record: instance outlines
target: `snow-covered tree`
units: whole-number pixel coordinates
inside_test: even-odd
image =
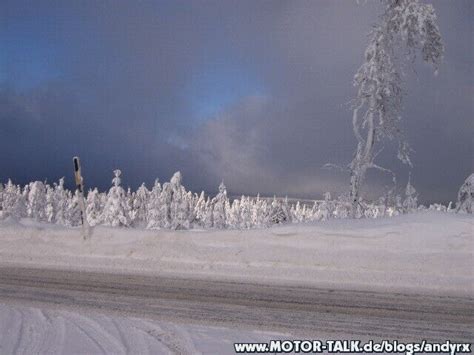
[[[153,187],[149,195],[146,209],[147,211],[146,220],[148,229],[158,229],[163,226],[163,222],[167,214],[162,204],[162,188],[158,178],[156,179]]]
[[[389,170],[381,167],[375,163],[376,157],[383,148],[383,140],[388,139],[397,139],[399,148],[397,156],[402,162],[411,166],[409,154],[410,150],[409,146],[400,127],[403,89],[402,73],[404,64],[413,62],[417,51],[420,50],[424,61],[434,66],[436,71],[444,51],[433,5],[422,3],[418,0],[384,0],[385,10],[378,23],[371,32],[369,42],[365,52],[364,62],[354,77],[354,84],[358,89],[357,95],[354,101],[352,121],[354,133],[358,143],[353,159],[350,165],[351,177],[351,192],[352,216],[356,217],[360,212],[360,189],[368,169],[373,168],[388,172]]]
[[[187,212],[189,223],[189,224],[188,228],[192,228],[193,226],[197,221],[196,215],[195,212],[195,207],[198,201],[198,197],[197,194],[193,194],[190,190],[189,192],[188,190],[186,198],[188,202],[188,207]]]
[[[334,218],[340,219],[347,218],[350,216],[351,210],[351,203],[349,200],[350,198],[348,194],[344,193],[337,197],[337,199],[335,202],[335,207],[333,211],[333,214]]]
[[[146,225],[150,192],[147,188],[144,183],[142,183],[135,194],[133,201],[132,214],[131,219],[135,225]]]
[[[135,197],[135,192],[132,192],[131,188],[129,186],[125,194],[125,200],[127,208],[127,213],[129,217],[130,221],[130,225],[133,224],[134,220],[135,217],[133,212],[133,208]]]
[[[474,209],[474,173],[468,177],[460,188],[458,194],[456,206],[456,211],[461,211],[472,214]]]
[[[246,229],[247,229],[251,228],[252,224],[252,203],[250,199],[250,197],[242,196],[240,200],[240,204],[241,228]]]
[[[222,181],[219,187],[219,192],[214,199],[214,207],[213,211],[214,215],[214,227],[221,229],[226,228],[227,223],[226,220],[226,211],[228,207],[229,202],[227,196],[227,192],[226,187]]]
[[[187,193],[185,189],[182,185],[182,176],[179,171],[174,174],[170,180],[169,184],[165,184],[166,188],[164,187],[163,191],[169,194],[170,207],[170,211],[169,215],[170,219],[170,227],[174,229],[188,229],[190,226],[190,204],[191,202]]]
[[[130,226],[130,219],[128,213],[128,207],[124,189],[120,186],[121,182],[121,171],[117,169],[118,170],[114,170],[114,177],[112,180],[112,186],[109,191],[107,195],[107,200],[101,218],[104,224],[115,227],[118,226]]]
[[[65,226],[78,226],[82,224],[82,216],[79,201],[80,196],[77,190],[73,193],[67,190],[67,200],[65,212]]]
[[[239,229],[240,228],[242,223],[241,218],[240,200],[238,199],[234,199],[229,209],[228,217],[227,221],[227,225],[231,228]]]
[[[330,192],[325,192],[323,196],[324,196],[324,201],[321,202],[318,206],[316,219],[319,220],[325,221],[325,220],[329,219],[333,212],[333,208],[331,200],[331,196]]]
[[[95,226],[101,224],[101,220],[102,208],[100,195],[96,187],[92,190],[89,190],[86,201],[86,212],[87,220],[90,226]]]
[[[275,197],[274,197],[270,206],[269,214],[268,215],[268,219],[269,223],[274,224],[279,224],[286,223],[290,218],[288,213],[284,207],[284,205],[281,200],[280,200]]]
[[[172,217],[171,206],[173,195],[173,188],[169,182],[165,182],[162,187],[162,190],[159,201],[160,211],[160,223],[161,227],[166,228],[171,228],[172,224]]]
[[[198,225],[202,227],[205,225],[206,209],[206,201],[204,192],[203,190],[197,199],[195,204],[194,205],[194,217],[195,221]]]
[[[2,207],[2,211],[4,216],[21,217],[23,216],[24,205],[24,201],[22,197],[21,188],[17,186],[9,179],[3,191]]]
[[[259,227],[263,227],[267,226],[271,223],[270,220],[270,215],[272,215],[272,207],[269,208],[267,201],[264,199],[260,198],[260,195],[258,195],[254,202],[252,206],[252,226],[259,228]]]
[[[214,207],[214,203],[213,200],[211,200],[209,196],[208,196],[206,200],[205,208],[204,223],[204,227],[209,229],[214,227],[214,222],[213,218],[214,214],[213,211]]]
[[[16,208],[16,214],[14,214],[18,217],[28,217],[28,198],[30,190],[30,184],[26,184],[22,189],[20,185],[17,185],[18,196]]]
[[[36,181],[31,183],[28,195],[28,201],[27,210],[28,216],[38,221],[46,221],[46,192],[45,185],[40,181]]]
[[[46,185],[46,205],[45,209],[46,219],[49,223],[55,223],[56,221],[56,203],[54,194],[54,190],[50,185]]]
[[[415,211],[418,207],[418,198],[416,190],[411,183],[411,174],[410,176],[407,185],[405,189],[405,198],[403,202],[403,207],[405,211],[406,212],[410,212]]]
[[[55,202],[54,202],[56,209],[55,219],[57,224],[63,225],[67,225],[67,217],[66,212],[68,204],[68,193],[64,187],[64,177],[59,179],[59,183],[54,185],[54,198]]]

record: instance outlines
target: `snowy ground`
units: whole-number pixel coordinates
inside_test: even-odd
[[[117,273],[137,273],[191,278],[233,280],[269,284],[310,285],[318,287],[388,292],[392,291],[431,295],[457,295],[469,303],[474,293],[474,220],[473,216],[436,212],[425,212],[376,220],[336,220],[308,225],[289,225],[261,230],[239,231],[154,231],[97,227],[89,241],[82,241],[80,228],[69,229],[53,225],[35,223],[30,220],[5,220],[0,223],[0,264],[60,269],[103,271]],[[291,338],[291,334],[267,333],[257,329],[238,329],[144,319],[111,313],[8,301],[0,304],[0,353],[115,353],[193,353],[220,354],[233,353],[233,343],[239,341],[267,341],[271,339]],[[399,319],[393,325],[393,329],[404,328]],[[418,327],[421,335],[424,327]]]
[[[408,215],[372,220],[334,220],[307,225],[290,225],[259,230],[170,231],[166,230],[155,231],[98,227],[94,230],[90,240],[83,242],[80,228],[68,229],[53,225],[35,223],[28,220],[17,221],[7,220],[0,223],[0,263],[113,272],[142,273],[273,283],[301,284],[350,289],[360,289],[446,293],[473,295],[474,237],[474,220],[472,216],[438,212],[423,212]]]
[[[216,327],[193,325],[183,325],[93,312],[89,313],[8,305],[0,304],[0,354],[7,354],[234,354],[233,342],[266,342],[272,339],[289,338],[283,334],[257,331],[246,331]]]

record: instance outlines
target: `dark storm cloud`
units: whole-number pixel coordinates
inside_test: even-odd
[[[1,8],[0,101],[0,122],[1,180],[11,177],[20,182],[36,179],[54,179],[70,174],[71,155],[81,154],[88,184],[108,187],[111,169],[121,167],[127,184],[135,186],[142,181],[151,184],[154,178],[167,179],[177,169],[183,172],[186,184],[194,189],[214,190],[222,178],[233,193],[257,193],[304,196],[317,196],[324,191],[342,192],[348,181],[346,174],[320,169],[324,163],[331,162],[343,165],[350,161],[355,143],[351,130],[348,102],[355,94],[350,81],[361,62],[369,28],[376,19],[379,3],[371,2],[361,5],[346,1],[256,1],[209,2],[96,1],[74,2],[44,1],[34,2],[4,1]],[[421,63],[407,75],[407,94],[403,113],[405,129],[414,149],[413,181],[425,200],[455,198],[456,189],[473,168],[473,108],[472,23],[473,7],[470,1],[442,2],[435,4],[446,46],[445,61],[437,78]],[[406,182],[407,170],[394,160],[389,148],[381,161],[396,170],[402,183]],[[380,191],[391,180],[378,172],[370,175],[368,189]]]

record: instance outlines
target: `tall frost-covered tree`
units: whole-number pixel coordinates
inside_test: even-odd
[[[22,196],[21,187],[17,186],[9,179],[3,191],[2,208],[3,214],[6,216],[19,217],[23,217],[23,213],[25,209],[25,203]]]
[[[107,195],[107,199],[102,216],[102,220],[105,225],[109,225],[114,227],[119,226],[129,226],[130,224],[129,214],[125,190],[120,186],[121,182],[121,171],[117,169],[118,170],[114,170],[114,177],[112,180],[112,186],[109,191]]]
[[[193,213],[195,220],[199,226],[203,227],[204,226],[206,214],[206,203],[204,191],[203,190],[197,199],[195,204],[194,205],[194,213]]]
[[[163,207],[161,204],[161,200],[162,188],[160,183],[158,179],[156,179],[153,187],[150,193],[148,198],[146,219],[147,223],[147,228],[152,229],[158,229],[162,226],[164,218],[163,213]]]
[[[143,182],[135,194],[133,201],[132,212],[132,222],[136,225],[146,224],[147,220],[147,206],[149,202],[149,198],[150,192],[147,188]]]
[[[33,218],[38,221],[46,221],[46,189],[44,184],[40,181],[36,181],[31,184],[30,189],[28,195],[28,207],[27,205],[28,216]]]
[[[87,220],[90,226],[94,226],[101,223],[101,217],[102,209],[100,195],[96,187],[94,189],[89,191],[87,195],[86,206],[86,212]]]
[[[241,226],[239,226],[243,229],[247,229],[251,228],[252,224],[252,203],[249,196],[245,197],[246,196],[242,196],[240,200],[240,208]]]
[[[226,187],[222,181],[219,186],[219,193],[215,196],[214,201],[214,207],[213,211],[214,215],[214,227],[221,229],[226,227],[226,211],[228,207],[229,202],[227,196],[227,192]]]
[[[130,219],[130,223],[133,223],[133,221],[135,217],[133,212],[133,208],[135,197],[135,192],[132,192],[131,188],[129,187],[128,187],[125,195],[125,199],[127,208],[127,211]]]
[[[369,36],[369,42],[364,54],[364,61],[354,77],[354,84],[358,89],[357,95],[354,101],[352,121],[354,134],[357,140],[357,147],[352,161],[350,165],[351,177],[351,190],[352,216],[357,217],[360,204],[360,189],[368,169],[374,168],[384,171],[390,171],[376,164],[375,159],[383,147],[383,141],[387,139],[396,139],[398,143],[398,152],[397,156],[402,162],[411,166],[409,146],[400,127],[403,90],[402,74],[405,63],[413,62],[419,50],[423,61],[433,65],[436,71],[442,58],[444,50],[439,29],[436,22],[436,15],[432,5],[422,3],[418,0],[383,0],[385,10],[380,19],[379,23],[375,25]]]
[[[49,223],[55,223],[56,221],[56,207],[54,195],[54,190],[50,185],[46,185],[46,205],[45,209],[46,219]]]
[[[190,226],[190,198],[185,189],[182,185],[182,175],[178,170],[173,176],[168,184],[163,188],[163,192],[170,195],[169,202],[170,200],[170,218],[171,228],[176,229],[188,229]]]
[[[259,194],[258,194],[252,209],[252,224],[256,227],[262,227],[266,226],[269,218],[268,217],[269,212],[267,209],[267,202],[263,199],[261,199]]]
[[[55,217],[56,223],[63,225],[67,225],[67,217],[66,212],[68,204],[68,194],[64,187],[64,177],[59,179],[59,183],[54,185],[54,197],[56,209],[56,213]]]
[[[214,207],[214,201],[210,199],[208,195],[205,205],[204,222],[204,227],[207,228],[212,228],[214,225],[214,219],[213,221],[214,215],[213,211]]]
[[[234,199],[231,204],[229,210],[227,221],[227,225],[231,228],[235,228],[237,229],[241,227],[240,203],[240,199]]]

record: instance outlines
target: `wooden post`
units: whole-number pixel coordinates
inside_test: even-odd
[[[78,195],[79,204],[81,211],[81,220],[83,228],[83,236],[84,240],[88,238],[90,231],[90,227],[87,220],[84,197],[84,189],[83,178],[81,174],[80,160],[77,156],[73,158],[74,165],[74,169],[76,188]]]

